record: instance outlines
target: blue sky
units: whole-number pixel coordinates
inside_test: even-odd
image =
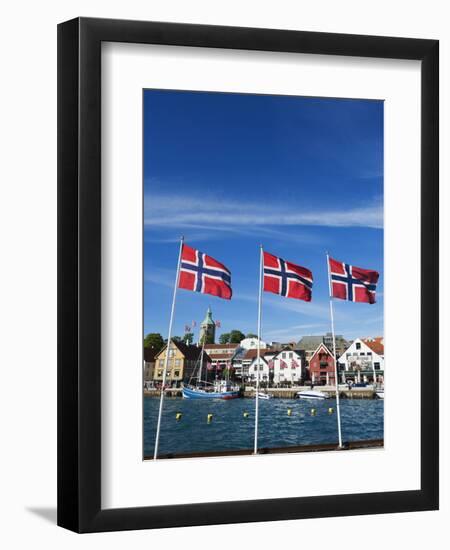
[[[263,297],[263,340],[293,341],[306,334],[320,334],[330,330],[327,274],[325,251],[335,258],[360,267],[379,270],[380,274],[376,305],[334,301],[336,332],[349,338],[383,335],[383,105],[382,101],[172,91],[145,90],[144,96],[144,332],[159,332],[166,338],[180,235],[184,235],[186,242],[224,263],[232,272],[233,299],[229,301],[179,289],[173,333],[182,336],[185,324],[203,319],[209,304],[214,318],[221,321],[222,327],[217,334],[235,329],[256,333],[259,254],[259,242],[269,252],[310,269],[314,276],[313,301],[308,303],[267,293]]]

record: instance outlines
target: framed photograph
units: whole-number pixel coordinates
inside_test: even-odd
[[[150,22],[77,18],[58,26],[58,280],[58,525],[79,532],[91,532],[427,510],[438,509],[438,41],[430,40]]]

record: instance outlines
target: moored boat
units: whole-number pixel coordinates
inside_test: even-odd
[[[240,392],[239,388],[230,386],[229,382],[222,380],[217,382],[209,387],[184,386],[182,389],[183,398],[190,399],[232,399],[240,397]]]
[[[382,399],[384,399],[384,389],[382,390],[376,391],[376,394],[377,398]]]
[[[328,399],[329,395],[326,393],[316,390],[305,390],[297,392],[296,397],[302,399]]]
[[[262,392],[258,392],[258,399],[262,399],[267,400],[273,398],[273,395],[272,395],[268,393]],[[256,398],[256,393],[255,396]]]

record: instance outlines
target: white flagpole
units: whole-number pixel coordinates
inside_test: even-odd
[[[338,431],[339,447],[342,448],[342,434],[341,429],[340,408],[340,404],[338,384],[339,384],[338,375],[335,338],[334,321],[333,305],[332,294],[332,287],[330,270],[329,257],[328,251],[326,254],[327,262],[328,275],[329,289],[330,313],[333,344],[334,369],[335,371],[336,401],[336,407],[337,421]]]
[[[162,414],[164,397],[164,390],[168,363],[169,359],[171,342],[172,328],[175,309],[177,290],[178,289],[179,277],[184,237],[181,237],[180,242],[179,254],[174,288],[170,318],[168,332],[167,346],[164,366],[160,399],[158,417],[157,427],[154,452],[154,460],[157,459],[159,443],[160,431]]]
[[[256,385],[255,408],[255,424],[254,447],[254,454],[257,454],[258,444],[258,433],[259,411],[259,384],[260,362],[260,351],[261,329],[261,321],[262,299],[263,266],[263,249],[261,244],[260,247],[260,264],[259,283],[258,306],[258,310],[257,333],[258,337],[257,348],[257,370]]]

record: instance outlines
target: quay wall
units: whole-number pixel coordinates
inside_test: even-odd
[[[375,393],[372,389],[358,388],[354,388],[351,390],[347,390],[339,389],[339,395],[341,398],[352,399],[373,399],[376,397]],[[310,389],[310,387],[295,387],[293,388],[269,388],[268,392],[275,398],[294,399],[297,392],[300,391]],[[182,397],[182,392],[181,388],[170,388],[165,390],[165,397]],[[314,388],[324,392],[325,392],[333,398],[335,397],[335,388],[333,387],[322,386]],[[144,396],[153,397],[159,397],[161,391],[153,389],[144,390]],[[254,397],[255,392],[254,388],[246,387],[243,393],[243,397]],[[261,390],[265,392],[265,388]]]

